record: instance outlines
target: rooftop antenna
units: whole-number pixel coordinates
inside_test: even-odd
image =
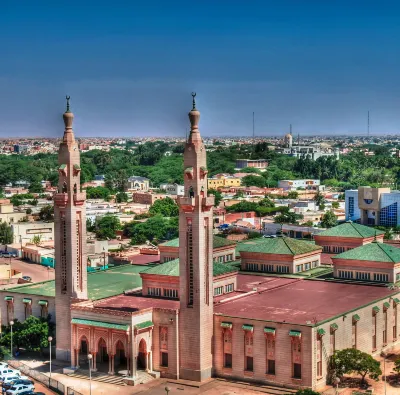
[[[367,133],[369,139],[370,136],[370,115],[368,110],[367,121]]]

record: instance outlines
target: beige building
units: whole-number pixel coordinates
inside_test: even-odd
[[[40,236],[42,241],[54,240],[54,222],[45,222],[38,221],[34,222],[22,222],[10,224],[13,232],[14,243],[25,243],[32,240],[35,236]]]
[[[5,222],[9,224],[17,222],[24,219],[27,216],[25,212],[18,212],[14,211],[14,207],[10,200],[6,199],[1,199],[0,202],[0,222]]]

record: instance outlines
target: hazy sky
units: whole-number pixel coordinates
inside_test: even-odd
[[[61,114],[65,107],[65,94],[71,95],[71,106],[75,116],[75,131],[78,136],[109,136],[184,135],[188,125],[187,114],[191,106],[191,91],[197,91],[198,107],[202,114],[200,126],[203,135],[252,135],[252,111],[256,113],[256,135],[274,135],[286,133],[291,122],[295,134],[365,133],[367,128],[367,110],[371,111],[371,133],[400,133],[400,2],[384,0],[196,0],[128,0],[30,1],[0,0],[0,136],[60,136],[63,130]]]

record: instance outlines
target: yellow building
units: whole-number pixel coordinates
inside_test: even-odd
[[[208,188],[211,189],[216,189],[226,187],[237,187],[241,186],[241,178],[231,176],[227,175],[218,175],[208,179]]]

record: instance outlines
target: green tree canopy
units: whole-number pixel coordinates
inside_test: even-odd
[[[287,197],[290,199],[297,199],[299,195],[300,194],[296,191],[289,191]]]
[[[150,208],[148,212],[152,215],[161,215],[165,217],[175,217],[179,215],[179,208],[175,202],[174,200],[169,197],[167,197],[163,199],[156,200]]]
[[[215,199],[214,207],[218,207],[223,197],[222,193],[219,191],[215,189],[208,189],[208,194],[210,195],[214,195]]]
[[[329,228],[333,227],[337,225],[337,217],[332,210],[328,210],[322,217],[321,224],[324,228]]]
[[[260,176],[252,175],[251,174],[242,178],[242,185],[249,187],[252,186],[263,188],[266,186],[266,181],[264,177]]]
[[[114,215],[106,215],[95,220],[94,226],[94,230],[97,238],[103,240],[112,239],[116,238],[116,232],[121,229],[120,221],[119,218]]]
[[[43,188],[41,183],[39,181],[35,181],[31,183],[29,187],[29,192],[32,193],[41,193],[43,192]]]
[[[128,198],[129,198],[127,193],[123,192],[118,192],[116,195],[116,201],[117,203],[128,202]]]
[[[111,190],[105,187],[99,186],[95,187],[88,187],[86,190],[86,195],[87,199],[103,199],[107,201],[110,199],[111,191]]]
[[[40,220],[47,222],[51,222],[54,221],[54,206],[52,205],[45,205],[40,209],[39,216]]]
[[[11,244],[13,241],[13,234],[11,226],[9,225],[5,222],[0,222],[0,243],[3,244]]]

